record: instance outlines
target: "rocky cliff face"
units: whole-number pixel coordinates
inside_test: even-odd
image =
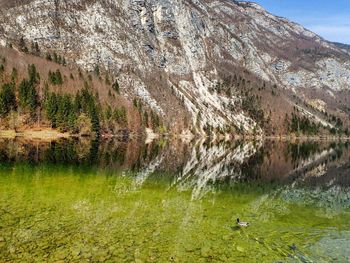
[[[279,104],[271,103],[270,97],[264,93],[261,96],[262,109],[277,126],[281,124],[280,118],[292,108],[296,106],[303,115],[324,126],[335,126],[323,113],[332,113],[347,123],[350,110],[348,106],[350,82],[350,51],[344,47],[328,42],[302,27],[283,18],[273,16],[257,4],[227,0],[216,1],[198,0],[124,0],[117,1],[106,0],[34,0],[19,4],[7,2],[7,7],[3,7],[0,16],[0,44],[16,43],[21,36],[28,41],[37,41],[43,50],[53,50],[65,56],[69,63],[74,63],[87,70],[92,70],[98,64],[117,77],[124,95],[130,99],[137,97],[164,118],[171,128],[182,127],[194,128],[201,130],[211,128],[226,130],[230,128],[247,132],[259,132],[263,128],[258,118],[243,106],[246,92],[238,92],[238,85],[250,92],[256,92],[262,86],[276,85],[279,95],[278,101],[287,106],[282,109]]]

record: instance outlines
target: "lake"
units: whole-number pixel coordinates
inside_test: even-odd
[[[158,140],[147,144],[133,140],[129,141],[107,140],[66,140],[51,142],[0,139],[0,262],[224,262],[350,262],[350,144],[339,142],[320,142],[246,141],[214,142],[203,140],[187,142],[179,140]],[[250,227],[240,229],[236,224],[236,218],[250,222]]]

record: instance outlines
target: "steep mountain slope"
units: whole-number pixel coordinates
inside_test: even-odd
[[[200,131],[216,130],[254,133],[259,131],[284,133],[287,128],[283,126],[286,118],[295,112],[324,127],[335,128],[338,117],[345,128],[349,123],[350,54],[348,50],[326,41],[300,26],[285,19],[271,15],[257,4],[227,0],[218,1],[200,0],[126,0],[116,1],[76,0],[72,1],[54,0],[35,0],[22,3],[7,1],[7,5],[0,10],[0,45],[18,44],[22,36],[28,43],[35,40],[43,51],[55,51],[66,58],[67,62],[92,71],[98,64],[117,78],[123,95],[131,101],[135,97],[160,115],[172,130],[190,129]]]
[[[349,52],[350,52],[350,45],[340,43],[334,42],[334,44],[343,49]]]
[[[0,130],[14,125],[9,123],[10,116],[4,116],[1,111],[2,109],[2,90],[5,85],[9,83],[13,83],[16,92],[19,96],[21,85],[24,79],[28,78],[28,71],[29,65],[35,65],[39,77],[39,81],[36,86],[38,99],[40,102],[35,114],[25,109],[22,109],[19,100],[17,112],[20,115],[17,121],[17,129],[19,130],[33,126],[37,127],[38,124],[43,128],[50,125],[47,118],[43,118],[45,114],[44,102],[46,94],[46,89],[56,94],[68,95],[72,98],[84,88],[88,87],[89,91],[92,87],[96,90],[91,90],[93,93],[97,93],[99,102],[103,105],[100,110],[101,131],[103,134],[114,133],[125,130],[139,132],[143,130],[141,117],[138,109],[134,105],[115,90],[112,85],[114,81],[110,76],[101,74],[97,76],[93,73],[85,72],[73,65],[65,66],[34,55],[28,54],[9,48],[0,47]],[[104,117],[106,109],[110,109],[112,115],[125,110],[127,113],[122,121],[115,120],[114,116],[107,118]],[[54,85],[50,76],[50,72],[60,72],[62,83],[58,85]],[[39,119],[42,123],[37,123]]]

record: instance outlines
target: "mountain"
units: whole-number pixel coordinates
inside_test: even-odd
[[[350,45],[341,43],[334,42],[335,45],[345,50],[350,52]]]
[[[201,132],[219,132],[280,134],[290,132],[341,131],[345,131],[349,125],[350,75],[350,51],[342,46],[331,43],[297,24],[271,14],[255,3],[226,0],[217,1],[201,0],[122,0],[118,1],[76,0],[72,1],[56,0],[33,0],[29,1],[2,1],[0,20],[0,45],[18,48],[21,39],[28,44],[36,41],[42,53],[55,52],[66,59],[68,66],[75,66],[92,72],[98,67],[118,81],[122,96],[130,102],[136,99],[161,118],[167,129],[176,132],[187,130]]]

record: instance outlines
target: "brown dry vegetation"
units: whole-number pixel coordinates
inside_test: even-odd
[[[33,0],[0,0],[0,7],[3,8],[10,8],[15,6],[27,4],[31,2]]]
[[[39,97],[42,99],[46,85],[48,85],[49,90],[60,94],[70,94],[74,95],[85,86],[87,85],[92,88],[99,100],[103,111],[109,105],[112,109],[125,107],[127,114],[127,122],[126,126],[119,127],[119,129],[127,129],[130,131],[140,132],[142,129],[140,115],[137,109],[133,105],[132,101],[125,99],[125,97],[119,94],[111,87],[116,78],[106,73],[101,73],[99,77],[92,72],[84,72],[75,66],[63,66],[40,57],[20,52],[14,48],[10,48],[0,47],[0,58],[5,70],[0,76],[0,84],[11,82],[11,74],[14,67],[17,70],[18,74],[15,81],[17,86],[24,78],[27,78],[28,65],[34,64],[40,74],[40,83],[37,88]],[[53,72],[57,70],[61,71],[63,81],[63,85],[51,85],[48,78],[49,71]],[[32,123],[32,125],[23,125],[19,130],[27,130],[33,127],[48,127],[49,123],[43,119],[40,124],[36,123]],[[104,125],[102,128],[104,133],[109,133],[109,131]],[[110,83],[106,83],[105,79],[107,74],[109,75]],[[4,118],[1,118],[0,123],[4,124]],[[26,115],[21,117],[25,119]],[[23,121],[25,124],[27,121]]]

